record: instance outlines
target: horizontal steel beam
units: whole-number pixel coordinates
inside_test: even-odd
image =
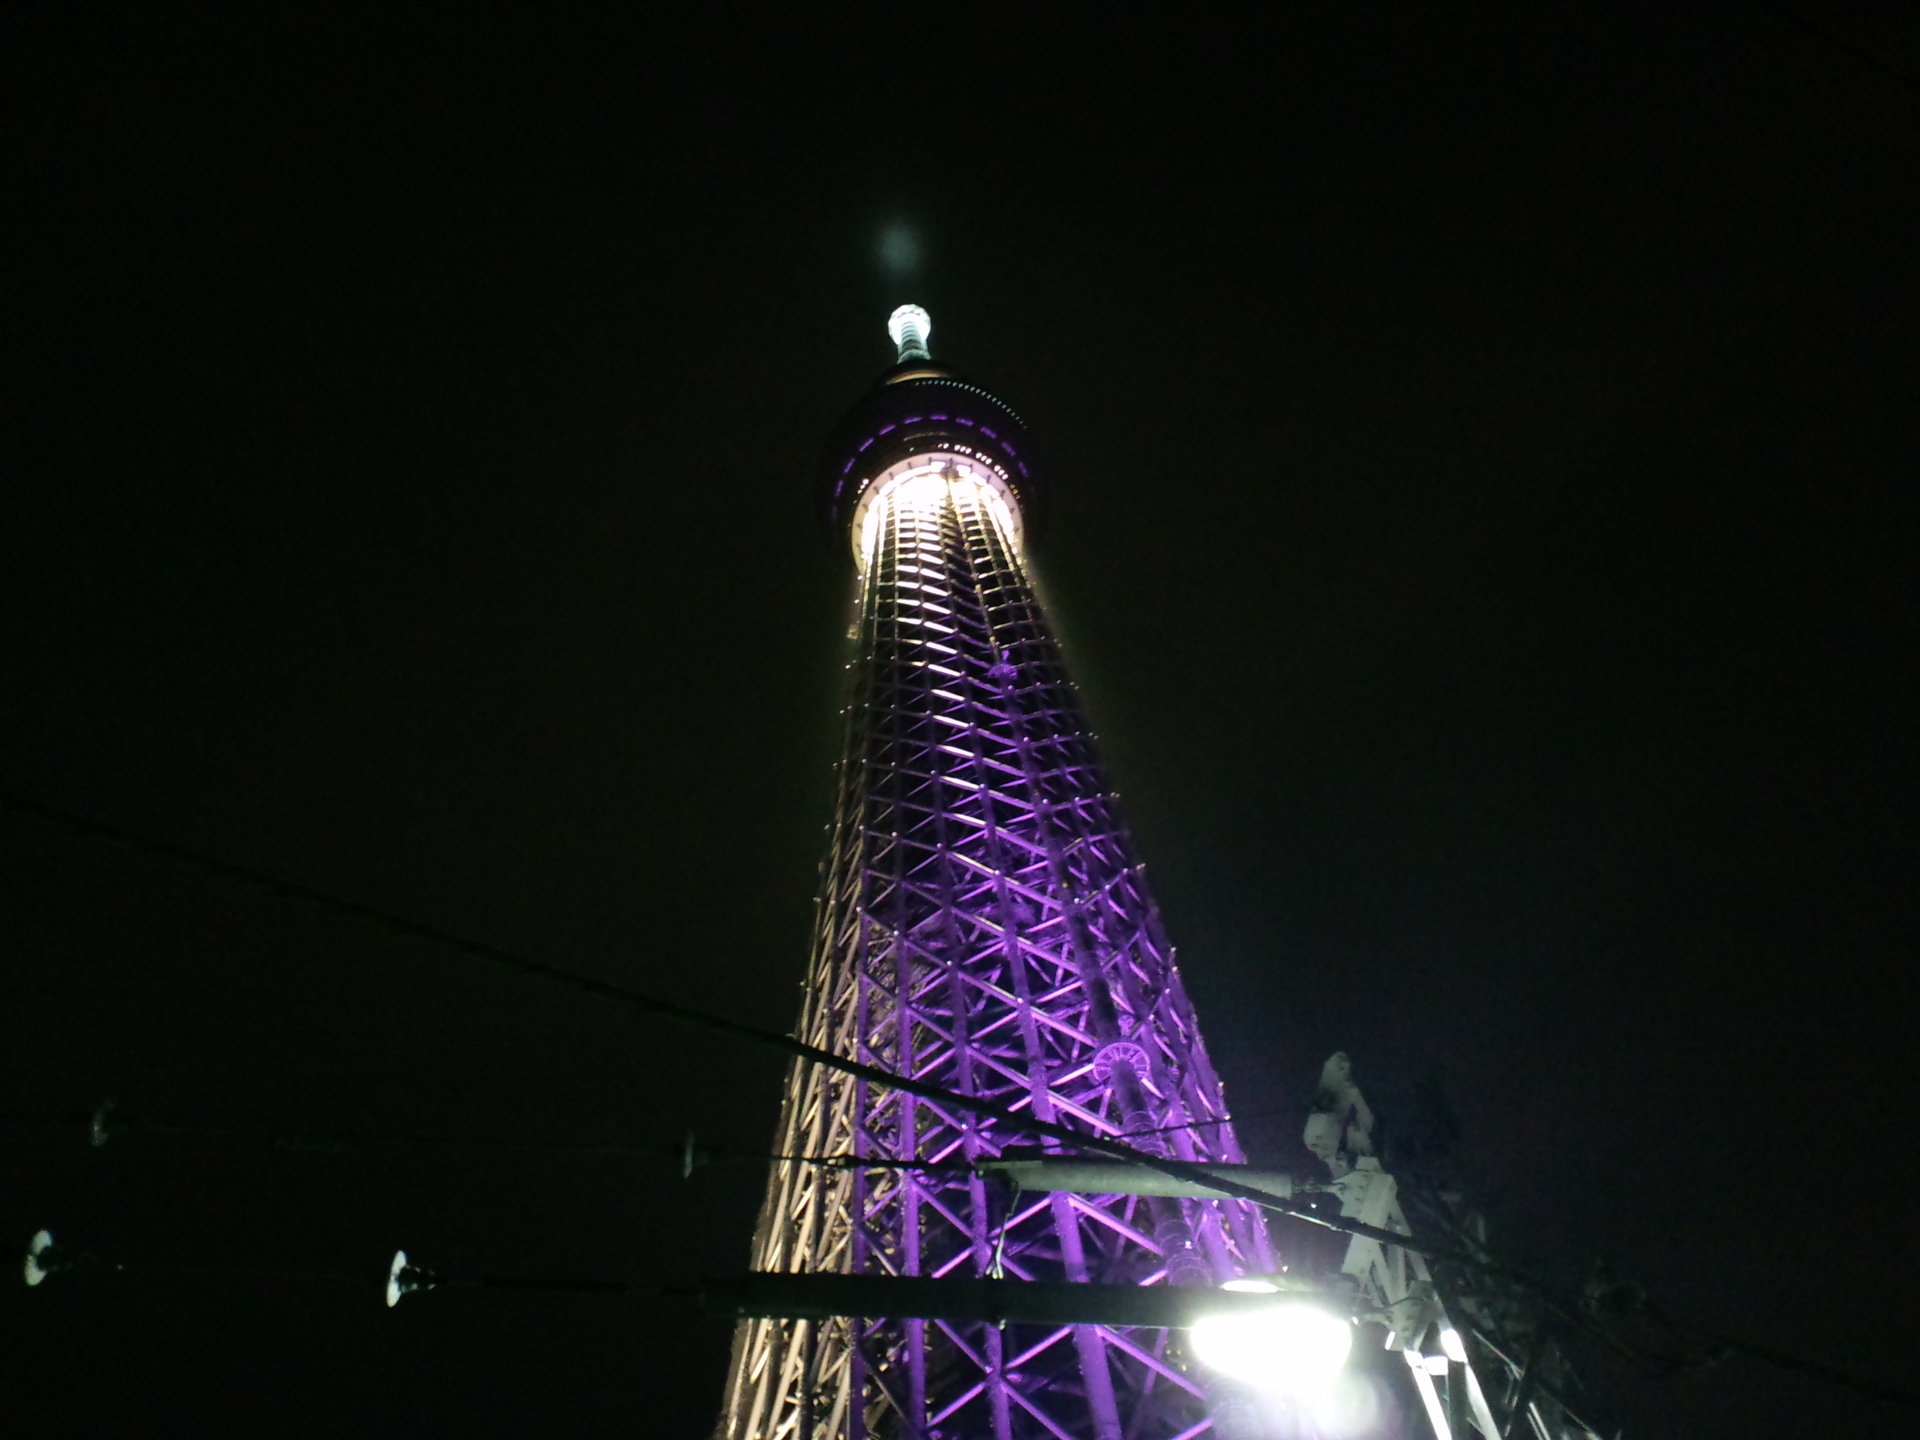
[[[1155,1168],[1130,1161],[1048,1157],[1029,1160],[992,1160],[977,1162],[974,1168],[982,1173],[1002,1174],[1022,1190],[1040,1192],[1057,1191],[1101,1195],[1127,1195],[1217,1199],[1234,1198],[1234,1190],[1213,1188],[1200,1181],[1175,1177]],[[1283,1172],[1258,1170],[1243,1164],[1194,1164],[1191,1168],[1242,1187],[1287,1200],[1294,1194],[1294,1178]]]
[[[1091,1324],[1121,1327],[1188,1328],[1204,1316],[1253,1312],[1271,1307],[1282,1296],[1205,1288],[975,1279],[939,1279],[842,1274],[753,1272],[741,1277],[702,1280],[698,1295],[707,1312],[729,1318],[825,1319],[834,1317],[897,1318],[1026,1323],[1054,1325]]]

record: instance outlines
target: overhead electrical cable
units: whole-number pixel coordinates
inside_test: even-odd
[[[1911,93],[1920,94],[1920,82],[1904,70],[1886,61],[1883,57],[1839,32],[1811,19],[1795,7],[1769,0],[1752,0],[1756,6],[1776,16],[1891,80]]]
[[[0,790],[0,805],[78,834],[161,855],[213,875],[358,919],[393,933],[435,945],[502,969],[696,1029],[738,1038],[939,1104],[983,1115],[1040,1136],[1135,1163],[1309,1223],[1431,1256],[1433,1252],[1401,1233],[1347,1219],[1327,1216],[1217,1175],[1205,1167],[1152,1154],[1093,1132],[1076,1130],[1017,1110],[841,1056],[781,1032],[708,1012],[587,975],[290,880]],[[1461,1255],[1442,1257],[1485,1268],[1487,1262]]]
[[[936,1103],[984,1115],[1043,1137],[1134,1163],[1330,1230],[1371,1239],[1436,1261],[1498,1277],[1532,1292],[1557,1317],[1617,1349],[1618,1338],[1550,1286],[1510,1266],[1467,1251],[1422,1245],[1410,1235],[1323,1214],[1222,1176],[1206,1167],[1154,1155],[1105,1136],[1074,1130],[1019,1111],[843,1057],[780,1032],[700,1010],[590,976],[293,881],[0,790],[0,806],[77,834],[158,855],[240,884],[303,902],[503,969],[689,1027],[744,1040]],[[1677,1327],[1767,1363],[1817,1377],[1877,1398],[1920,1408],[1919,1396],[1698,1327]]]

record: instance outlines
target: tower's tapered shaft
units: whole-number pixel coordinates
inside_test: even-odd
[[[798,1034],[818,1047],[1183,1158],[1231,1162],[1242,1159],[1161,924],[1022,560],[1022,509],[1032,495],[1032,447],[1013,412],[924,355],[925,312],[894,323],[902,360],[845,423],[827,461],[831,515],[849,530],[860,578],[840,793]],[[775,1163],[751,1256],[756,1269],[1202,1285],[1273,1266],[1260,1216],[1243,1202],[1014,1193],[955,1166],[1033,1142],[1011,1128],[799,1063],[790,1071],[776,1149],[781,1156],[859,1156],[890,1163],[870,1169]],[[727,1440],[1058,1436],[1070,1440],[1171,1440],[1206,1428],[1202,1384],[1163,1331],[972,1324],[865,1316],[825,1322],[757,1320],[740,1324],[720,1429]]]

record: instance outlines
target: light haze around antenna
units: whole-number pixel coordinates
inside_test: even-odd
[[[882,267],[896,279],[905,278],[918,271],[922,257],[922,244],[915,230],[904,222],[895,221],[882,228],[877,248]]]

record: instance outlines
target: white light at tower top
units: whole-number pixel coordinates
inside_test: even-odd
[[[864,491],[852,520],[855,557],[863,572],[871,565],[886,530],[909,514],[934,515],[949,502],[960,506],[964,511],[977,512],[997,529],[1015,555],[1020,549],[1022,529],[1019,505],[1002,480],[970,458],[941,452],[908,457],[877,477]]]
[[[928,344],[931,332],[931,321],[928,312],[918,305],[906,304],[897,308],[888,319],[888,331],[898,350],[898,360],[903,362],[912,359],[931,359]]]

